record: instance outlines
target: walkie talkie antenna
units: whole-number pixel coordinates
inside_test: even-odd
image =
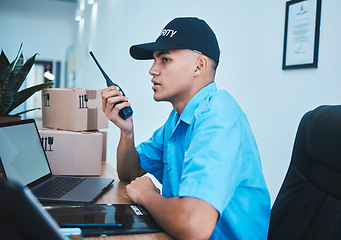
[[[106,83],[108,87],[110,86],[114,86],[118,87],[121,92],[122,92],[123,96],[125,96],[125,94],[121,88],[118,85],[111,81],[111,80],[109,77],[102,68],[98,62],[96,58],[92,52],[91,50],[89,53],[93,59],[103,75],[106,80]],[[129,106],[124,108],[119,111],[119,116],[124,119],[126,119],[130,117],[133,113],[133,111],[131,107]],[[121,103],[120,101],[118,104]]]
[[[93,59],[103,75],[107,82],[107,86],[112,86],[112,85],[116,86],[118,84],[114,84],[109,77],[105,72],[97,60],[92,51],[89,52],[89,53]]]

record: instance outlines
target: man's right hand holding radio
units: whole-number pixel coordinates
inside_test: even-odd
[[[101,91],[102,101],[102,109],[105,114],[109,120],[115,124],[123,133],[127,133],[128,134],[132,132],[133,131],[132,116],[125,120],[123,119],[119,116],[119,111],[122,109],[131,105],[128,101],[127,97],[122,94],[118,87],[114,86],[109,86],[111,87],[106,88]]]

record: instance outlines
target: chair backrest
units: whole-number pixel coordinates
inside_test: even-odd
[[[270,240],[306,240],[317,239],[315,240],[341,239],[341,106],[320,106],[314,110],[307,112],[302,118],[298,128],[292,154],[290,165],[283,183],[272,208],[271,213],[268,238]]]

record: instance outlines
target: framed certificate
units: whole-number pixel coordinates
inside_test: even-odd
[[[319,33],[320,27],[321,5],[321,0],[294,0],[286,2],[285,27],[284,36],[283,59],[282,69],[284,70],[288,69],[311,68],[317,68],[318,62]]]

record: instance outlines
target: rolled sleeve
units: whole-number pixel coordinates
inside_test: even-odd
[[[160,128],[154,132],[153,136],[147,141],[140,144],[136,147],[136,149],[139,155],[141,168],[153,175],[154,175],[157,180],[161,183],[163,182],[163,172],[164,168],[163,157],[163,127]]]

